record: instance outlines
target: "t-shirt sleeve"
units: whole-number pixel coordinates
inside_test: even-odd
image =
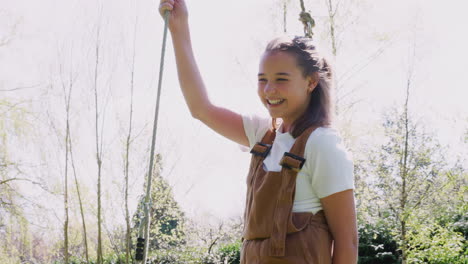
[[[341,138],[336,130],[332,128],[318,128],[321,130],[316,135],[312,134],[306,145],[306,152],[305,150],[307,167],[311,169],[311,182],[312,188],[316,195],[320,199],[335,193],[350,189],[354,189],[354,168],[353,159],[351,155],[347,150],[344,145]]]
[[[242,116],[245,133],[249,141],[250,148],[252,148],[257,142],[261,141],[261,140],[269,128],[270,126],[270,119],[266,118],[264,118],[254,115],[244,115]]]

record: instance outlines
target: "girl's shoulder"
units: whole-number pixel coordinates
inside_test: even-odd
[[[308,141],[317,144],[324,141],[337,141],[342,142],[342,138],[341,135],[337,129],[333,127],[325,126],[321,126],[317,128],[310,134]]]
[[[352,154],[345,148],[341,135],[337,129],[329,127],[319,127],[311,134],[306,144],[306,148],[304,154],[306,161],[303,169],[305,173],[310,179],[311,185],[314,192],[320,199],[329,195],[349,189],[354,189],[354,164]]]
[[[325,127],[321,126],[323,127],[319,127],[312,132],[307,141],[305,148],[305,155],[310,157],[317,155],[322,155],[345,156],[349,159],[352,159],[351,154],[347,149],[344,144],[342,137],[340,133],[336,128],[332,127]]]

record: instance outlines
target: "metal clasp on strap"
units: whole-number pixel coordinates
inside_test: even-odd
[[[288,152],[285,152],[284,155],[279,164],[283,167],[290,169],[296,172],[299,172],[302,168],[305,162],[305,159],[301,157]]]
[[[251,149],[250,153],[255,155],[260,156],[264,158],[268,155],[272,147],[272,145],[268,144],[266,144],[259,142]]]

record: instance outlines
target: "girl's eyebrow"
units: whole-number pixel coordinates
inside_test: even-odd
[[[290,74],[288,73],[282,72],[278,72],[280,73],[276,73],[276,75],[281,75],[290,76]],[[263,76],[266,74],[262,73],[259,73],[258,76]]]

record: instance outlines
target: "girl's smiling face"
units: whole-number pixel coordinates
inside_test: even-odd
[[[313,78],[312,76],[304,77],[302,69],[298,67],[295,55],[286,52],[279,51],[275,52],[265,52],[260,62],[258,77],[258,94],[262,102],[268,110],[272,118],[282,118],[284,131],[289,131],[293,122],[302,115],[309,105],[310,99],[310,94],[316,86],[318,78]]]

